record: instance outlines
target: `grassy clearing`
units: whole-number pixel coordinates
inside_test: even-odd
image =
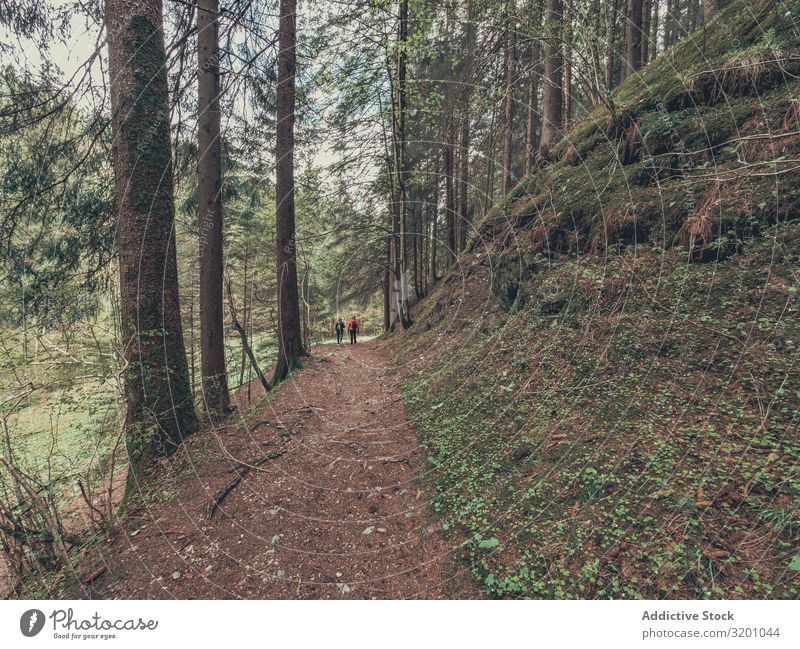
[[[62,360],[54,364],[30,362],[25,370],[34,370],[30,378],[37,387],[22,408],[13,414],[9,422],[15,456],[23,461],[23,465],[41,475],[57,476],[62,480],[71,481],[73,477],[83,475],[89,467],[95,467],[107,457],[113,446],[122,414],[122,407],[111,367],[102,366],[88,375],[84,364],[95,363],[96,349],[73,349],[77,361]],[[265,372],[269,373],[276,358],[274,335],[257,335],[251,344]],[[238,336],[226,338],[226,360],[232,389],[238,386],[241,358],[241,346]],[[3,385],[12,386],[16,379],[10,367],[4,371]],[[195,387],[200,385],[199,356],[196,358]],[[248,365],[245,369],[244,380],[248,380]],[[6,387],[10,395],[13,391],[10,387]]]

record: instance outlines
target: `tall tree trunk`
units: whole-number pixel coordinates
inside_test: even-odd
[[[411,248],[414,254],[411,266],[414,270],[414,293],[417,297],[417,301],[422,300],[422,284],[419,279],[419,259],[422,254],[419,243],[419,232],[421,228],[422,216],[421,201],[419,206],[412,206],[411,211],[412,221],[411,236]]]
[[[650,32],[653,0],[643,0],[642,13],[642,27],[641,50],[641,60],[642,66],[647,65],[649,59],[650,41]]]
[[[689,19],[687,32],[691,32],[700,27],[703,23],[703,13],[704,9],[701,0],[690,0],[688,18]]]
[[[506,45],[505,77],[505,95],[504,112],[503,169],[502,186],[504,195],[511,191],[512,185],[511,163],[513,142],[512,138],[513,130],[513,115],[514,111],[513,94],[514,72],[516,53],[516,20],[513,12],[514,2],[509,2],[508,7]]]
[[[572,28],[572,13],[571,0],[565,0],[564,7],[564,38],[563,85],[563,122],[562,126],[564,131],[569,129],[572,110],[572,68],[571,66],[573,33]]]
[[[679,30],[680,36],[686,35],[690,30],[691,12],[692,14],[691,0],[684,0],[683,7],[684,11],[681,12],[679,19]],[[677,2],[678,6],[680,6],[680,2]]]
[[[601,0],[592,0],[590,15],[594,16],[592,28],[594,36],[589,39],[588,46],[589,73],[590,85],[588,89],[589,98],[591,107],[593,108],[600,104],[601,100],[605,96],[604,69],[601,59],[600,37],[603,32],[603,22],[605,17],[601,9]]]
[[[437,189],[438,171],[436,164],[432,165],[429,157],[428,164],[429,170],[424,214],[421,225],[422,249],[423,250],[421,271],[423,286],[423,295],[427,295],[429,291],[430,277],[431,232],[432,223],[436,216],[437,203],[438,193]],[[431,198],[431,192],[435,195]],[[434,151],[438,150],[434,146]]]
[[[658,49],[659,27],[660,0],[652,0],[652,13],[650,33],[650,48],[649,59],[650,61],[655,60],[658,54]]]
[[[195,328],[195,292],[194,267],[192,270],[192,277],[189,314],[189,347],[188,345],[189,365],[190,389],[192,394],[195,394],[196,386],[196,382],[195,375],[196,371],[195,350],[196,341]]]
[[[458,201],[458,250],[462,251],[466,247],[467,233],[469,226],[469,182],[470,132],[470,103],[472,95],[472,86],[474,74],[474,53],[476,36],[474,23],[473,4],[472,0],[467,0],[466,23],[463,52],[465,57],[462,62],[461,79],[463,89],[462,108],[460,131],[460,163]]]
[[[557,142],[563,120],[563,78],[562,65],[563,9],[562,0],[547,0],[547,7],[545,25],[545,48],[543,112],[542,132],[540,142],[540,152],[543,158],[547,157],[552,146]]]
[[[244,328],[246,331],[249,323],[248,286],[248,259],[249,259],[247,242],[245,244],[243,271],[243,312]],[[240,363],[239,386],[244,385],[244,375],[247,359],[245,350],[243,345]]]
[[[605,83],[607,91],[613,90],[614,86],[614,73],[616,57],[617,27],[620,0],[610,0],[608,28],[606,46],[606,56]]]
[[[384,271],[383,282],[383,315],[384,331],[389,331],[392,325],[391,312],[391,301],[392,297],[391,286],[391,279],[392,275],[391,268],[391,250],[392,244],[391,239],[387,239],[388,246],[387,263]]]
[[[670,47],[676,43],[679,37],[679,32],[680,0],[667,0],[667,15],[665,18],[665,47]]]
[[[457,230],[458,234],[457,241],[458,250],[461,251],[466,247],[467,232],[469,224],[469,216],[468,211],[469,205],[468,198],[469,176],[470,119],[468,112],[468,106],[463,109],[467,113],[461,116],[460,150],[460,165],[458,199],[458,219]]]
[[[394,165],[396,177],[395,184],[397,192],[397,209],[393,211],[393,237],[395,249],[394,266],[394,282],[399,295],[399,318],[404,329],[412,324],[409,308],[409,288],[406,244],[407,214],[407,190],[406,185],[408,172],[406,158],[405,123],[406,93],[406,71],[408,24],[408,0],[400,0],[399,7],[394,98],[392,111],[393,117]]]
[[[623,71],[623,80],[641,69],[642,53],[642,0],[627,0],[627,7],[625,31],[625,49]]]
[[[105,19],[108,48],[113,141],[112,149],[116,191],[117,233],[116,239],[120,281],[120,326],[125,360],[124,383],[126,443],[130,460],[129,487],[133,487],[141,469],[150,458],[167,454],[197,428],[180,315],[174,224],[173,174],[170,143],[169,104],[161,0],[106,0]]]
[[[673,0],[666,0],[665,5],[665,11],[662,19],[664,36],[663,37],[664,50],[668,49],[671,45],[672,8]]]
[[[536,13],[533,23],[533,31],[536,35],[533,40],[531,51],[530,70],[528,86],[528,94],[526,138],[525,175],[530,174],[535,165],[536,155],[536,134],[538,119],[538,78],[541,54],[541,43],[537,29],[541,20],[541,0],[531,0],[531,13],[534,12],[534,1],[536,5]]]
[[[440,166],[441,154],[437,149],[434,172],[434,195],[432,215],[430,243],[429,244],[429,283],[434,284],[437,280],[438,225],[440,190]]]
[[[451,128],[452,118],[449,112],[444,116],[445,126],[443,130],[443,144],[442,148],[443,168],[445,187],[445,203],[444,201],[446,238],[447,246],[447,265],[451,266],[455,262],[456,243],[455,216],[456,212],[454,178],[454,159]]]
[[[685,34],[687,34],[694,30],[696,23],[702,13],[702,9],[700,6],[700,0],[687,0],[686,5],[686,11],[684,15],[683,28]]]
[[[486,144],[485,153],[483,158],[486,164],[486,171],[484,192],[483,209],[482,215],[485,216],[488,212],[493,204],[494,186],[494,164],[495,135],[497,131],[498,111],[496,103],[492,108],[492,112],[488,132],[486,138]]]
[[[276,106],[276,236],[278,311],[278,357],[273,382],[277,383],[287,377],[292,370],[300,366],[300,358],[306,354],[302,343],[297,272],[297,250],[295,236],[294,171],[294,143],[296,48],[296,0],[280,0],[277,100]]]
[[[220,136],[219,75],[218,0],[198,0],[197,9],[198,81],[198,192],[200,288],[200,333],[201,367],[204,405],[207,413],[211,416],[229,411],[229,399],[224,346],[223,299],[223,222],[221,192],[221,147]]]
[[[530,32],[533,36],[531,45],[530,72],[528,79],[528,121],[525,131],[525,175],[530,174],[536,163],[536,131],[539,120],[539,77],[542,54],[542,44],[540,30],[542,23],[542,13],[544,0],[531,0],[528,4],[528,17],[530,28]]]
[[[388,285],[388,292],[389,328],[393,329],[400,316],[400,299],[399,288],[396,281],[397,265],[396,256],[397,252],[395,236],[391,235],[388,239],[388,266],[389,270]]]

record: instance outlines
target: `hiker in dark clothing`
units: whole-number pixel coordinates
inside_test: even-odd
[[[345,324],[340,317],[335,324],[335,330],[336,334],[337,344],[342,345],[343,336],[345,328]]]
[[[357,335],[359,326],[358,325],[358,321],[354,315],[348,323],[347,328],[350,334],[350,344],[357,344]]]

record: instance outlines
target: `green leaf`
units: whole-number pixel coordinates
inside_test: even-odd
[[[479,543],[479,548],[490,549],[497,547],[501,543],[498,539],[494,537],[484,540]]]
[[[795,555],[797,556],[794,556],[788,567],[791,570],[796,571],[800,571],[800,555]]]

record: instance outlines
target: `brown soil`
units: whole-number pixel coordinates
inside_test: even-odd
[[[175,494],[164,503],[151,496],[150,503],[127,515],[113,538],[97,547],[75,575],[75,596],[111,598],[447,598],[477,596],[467,569],[454,560],[461,541],[446,537],[428,512],[429,489],[420,478],[422,465],[414,431],[406,418],[403,402],[386,365],[381,343],[369,342],[351,346],[323,345],[255,416],[239,415],[230,425],[192,437],[181,453],[156,471],[160,493]],[[205,509],[213,495],[235,478],[242,466],[237,460],[254,466],[208,520]],[[257,459],[283,451],[282,455],[259,464]],[[86,575],[102,574],[87,586]],[[254,396],[261,389],[251,385]]]

